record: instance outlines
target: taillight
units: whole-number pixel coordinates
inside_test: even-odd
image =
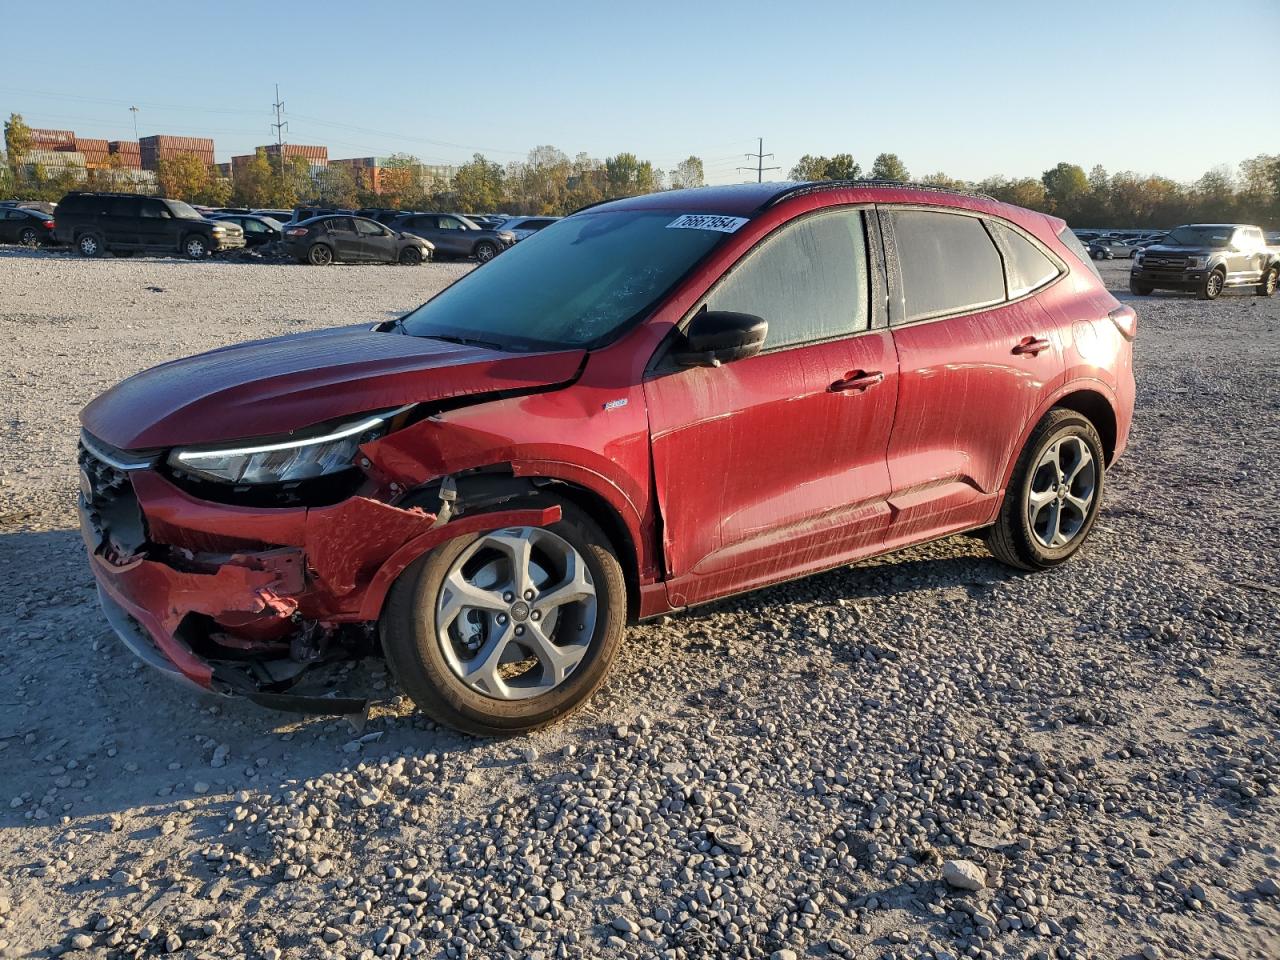
[[[293,228],[286,231],[286,235],[296,237],[304,236],[309,232],[309,228],[300,228]]]
[[[1124,337],[1132,342],[1136,335],[1137,318],[1135,310],[1128,306],[1120,306],[1109,313],[1110,318]]]
[[[53,230],[55,226],[55,221],[51,220],[43,221],[43,226],[49,230]]]

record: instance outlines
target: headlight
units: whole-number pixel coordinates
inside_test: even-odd
[[[337,473],[351,468],[360,445],[386,434],[394,417],[409,410],[410,406],[370,415],[349,423],[328,427],[313,435],[285,440],[213,449],[175,448],[166,459],[172,468],[207,479],[240,484],[268,484],[304,480]]]
[[[1198,270],[1206,268],[1208,257],[1189,257],[1187,263],[1187,269]]]
[[[1140,252],[1135,252],[1133,258],[1133,267],[1140,267],[1143,261],[1143,254]]]
[[[218,225],[211,228],[211,233],[225,233],[227,229],[223,226]]]

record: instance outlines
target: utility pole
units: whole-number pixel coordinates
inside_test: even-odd
[[[276,121],[271,125],[276,134],[277,156],[280,183],[282,194],[284,189],[283,133],[287,130],[288,124],[283,118],[284,101],[280,100],[278,82],[275,86],[276,98],[273,107],[275,111]]]
[[[773,166],[767,167],[763,166],[763,160],[775,156],[771,153],[767,154],[763,152],[763,139],[758,137],[758,151],[755,153],[746,153],[747,158],[753,158],[757,159],[757,164],[755,168],[758,178],[757,182],[763,182],[763,172],[782,169],[778,166]],[[749,167],[738,167],[737,171],[750,170],[754,168]]]
[[[131,106],[129,109],[132,115],[134,129],[135,131],[135,141],[139,139],[138,133],[137,116],[139,108],[135,106]]]

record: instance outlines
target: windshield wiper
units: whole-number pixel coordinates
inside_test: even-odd
[[[476,346],[497,351],[503,352],[508,349],[499,343],[473,338],[442,334],[427,334],[426,338],[464,345]]]

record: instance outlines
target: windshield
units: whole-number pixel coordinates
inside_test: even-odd
[[[548,226],[467,275],[403,319],[403,329],[412,336],[466,338],[494,343],[505,349],[539,349],[581,347],[598,344],[650,310],[672,286],[727,235],[712,229],[666,229],[682,217],[671,211],[618,211],[580,214]]]
[[[1160,242],[1171,245],[1225,247],[1229,244],[1232,233],[1232,228],[1228,226],[1179,226],[1172,231]]]
[[[202,215],[192,207],[185,202],[174,200],[168,200],[167,203],[175,217],[185,219],[205,219]]]

